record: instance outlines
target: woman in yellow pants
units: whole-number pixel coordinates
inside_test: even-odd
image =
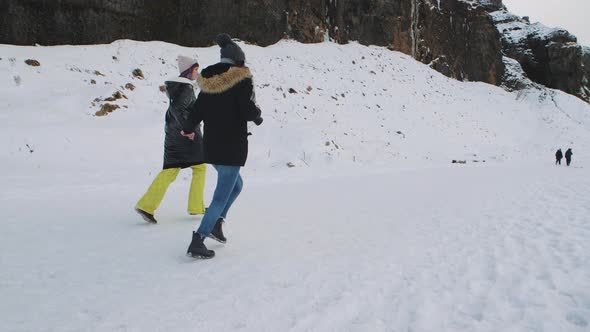
[[[154,216],[169,186],[177,177],[181,169],[190,167],[192,171],[192,178],[188,201],[188,214],[204,214],[205,208],[203,200],[206,172],[206,165],[203,161],[203,141],[200,126],[195,128],[197,134],[194,141],[180,135],[184,121],[188,118],[189,108],[195,101],[194,81],[197,77],[199,66],[197,60],[179,55],[178,62],[180,76],[165,81],[166,89],[170,104],[166,114],[164,154],[164,164],[163,169],[156,177],[144,195],[136,205],[135,210],[145,220],[152,223],[158,223]]]

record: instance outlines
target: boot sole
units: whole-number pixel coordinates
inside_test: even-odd
[[[224,241],[210,234],[208,237],[220,243],[225,244],[226,244],[227,240]]]
[[[190,253],[185,254],[189,257],[199,259],[210,259],[214,257],[214,255],[210,256],[197,255]]]
[[[157,220],[154,218],[155,219],[150,219],[148,216],[144,215],[143,211],[137,208],[135,208],[135,210],[142,218],[143,219],[148,222],[152,224],[157,224]]]

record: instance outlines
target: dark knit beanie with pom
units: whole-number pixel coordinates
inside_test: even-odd
[[[234,64],[245,64],[245,55],[241,48],[234,42],[228,34],[223,33],[216,36],[216,40],[217,44],[221,47],[220,53],[221,57],[221,62],[229,63]]]

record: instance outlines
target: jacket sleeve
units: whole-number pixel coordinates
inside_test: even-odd
[[[176,123],[181,127],[182,127],[190,108],[194,97],[194,93],[193,89],[188,86],[183,86],[177,94],[172,100],[170,113]]]
[[[200,125],[202,119],[201,110],[199,106],[200,102],[200,94],[196,101],[190,105],[189,104],[188,111],[188,115],[185,121],[183,118],[182,127],[184,132],[188,134],[195,132],[195,128]]]
[[[247,79],[244,84],[244,86],[239,89],[238,96],[238,101],[240,116],[243,120],[248,121],[254,121],[261,117],[261,111],[258,107],[255,102],[255,97],[254,92],[253,83],[251,79]]]

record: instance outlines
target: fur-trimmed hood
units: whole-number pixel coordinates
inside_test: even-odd
[[[239,83],[246,79],[252,79],[252,75],[250,69],[247,67],[240,67],[230,66],[228,70],[218,74],[208,75],[207,69],[202,72],[197,79],[197,83],[202,92],[210,94],[219,94],[227,91]]]

